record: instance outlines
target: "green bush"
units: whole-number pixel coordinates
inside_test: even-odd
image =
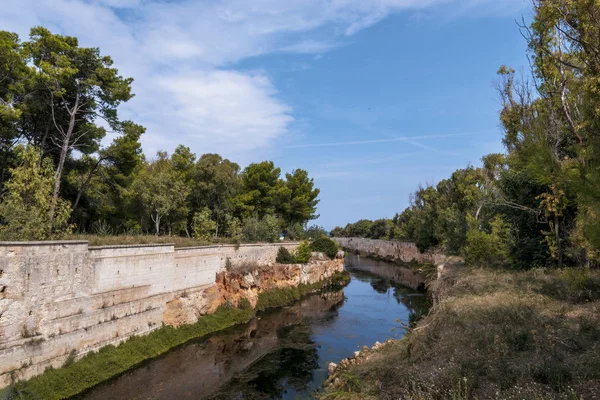
[[[277,263],[284,264],[295,264],[296,262],[296,257],[290,253],[288,249],[284,247],[280,247],[277,254],[276,261]]]
[[[481,229],[474,220],[469,221],[470,227],[467,233],[466,244],[464,252],[466,264],[477,266],[483,266],[498,267],[502,266],[510,259],[509,248],[509,242],[510,230],[508,225],[499,215],[490,222],[489,233]]]
[[[336,243],[331,239],[325,236],[321,236],[321,237],[313,241],[310,245],[310,249],[315,252],[321,252],[327,255],[329,258],[334,259],[336,256],[338,251],[338,247]]]
[[[281,232],[281,220],[274,216],[268,215],[261,219],[254,217],[247,218],[243,223],[242,228],[242,235],[245,241],[254,242],[274,242],[278,240]]]
[[[310,247],[310,243],[307,241],[302,241],[296,250],[295,254],[296,260],[299,263],[308,263],[310,259],[312,251]]]

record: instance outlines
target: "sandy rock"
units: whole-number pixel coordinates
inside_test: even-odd
[[[335,372],[338,366],[336,363],[331,362],[328,366],[328,372],[329,376],[333,375]]]

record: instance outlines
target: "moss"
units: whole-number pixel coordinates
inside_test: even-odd
[[[310,293],[327,288],[338,288],[348,283],[350,274],[338,273],[330,279],[310,285],[302,285],[296,288],[278,289],[260,294],[259,305],[254,311],[247,300],[241,300],[238,308],[228,304],[222,305],[215,313],[201,317],[195,324],[185,325],[178,328],[165,326],[144,336],[134,336],[117,346],[110,345],[88,354],[78,361],[69,363],[60,369],[49,369],[45,373],[26,382],[20,382],[9,389],[24,394],[24,398],[52,400],[69,398],[78,395],[95,386],[138,366],[149,359],[155,358],[189,341],[238,324],[246,323],[255,316],[256,311],[287,305]]]

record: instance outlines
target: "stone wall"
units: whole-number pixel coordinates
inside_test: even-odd
[[[58,241],[54,242],[0,242],[0,387],[8,385],[12,378],[26,379],[41,373],[49,366],[60,367],[71,353],[79,356],[108,344],[120,343],[133,335],[145,334],[163,325],[168,304],[181,297],[198,296],[216,287],[216,277],[228,267],[237,268],[260,265],[283,268],[273,264],[280,244],[217,245],[193,248],[175,249],[173,245],[156,245],[89,247],[86,241]],[[297,243],[285,243],[285,247],[294,251]]]
[[[361,238],[336,238],[333,239],[343,248],[347,250],[358,251],[369,255],[387,259],[409,263],[415,262],[420,264],[427,263],[437,265],[443,262],[445,258],[444,254],[436,252],[432,252],[420,253],[415,244],[411,242],[402,242]]]

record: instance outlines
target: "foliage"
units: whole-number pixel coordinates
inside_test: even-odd
[[[215,154],[203,154],[198,159],[189,147],[178,145],[170,156],[161,150],[152,161],[143,155],[140,140],[146,129],[132,121],[119,120],[119,107],[133,96],[131,89],[132,79],[121,76],[113,66],[112,59],[96,48],[81,47],[77,38],[55,34],[42,27],[34,27],[28,40],[22,42],[16,34],[0,30],[0,196],[7,192],[6,183],[19,163],[17,144],[36,145],[42,158],[48,158],[54,166],[52,196],[49,212],[50,220],[63,218],[63,199],[72,205],[71,221],[80,233],[99,232],[103,234],[144,234],[193,236],[194,216],[205,215],[208,208],[213,223],[199,234],[224,239],[240,240],[245,219],[252,217],[262,220],[269,216],[279,219],[278,230],[297,233],[298,238],[304,237],[304,227],[309,220],[316,218],[319,191],[306,171],[298,169],[284,175],[271,161],[249,165],[244,171],[234,162]],[[111,143],[103,144],[107,128],[115,136]],[[257,240],[275,240],[274,235],[270,233]],[[22,239],[32,239],[36,237],[24,235]]]
[[[12,170],[12,175],[5,187],[6,191],[0,203],[0,239],[5,240],[41,240],[58,237],[70,233],[71,228],[68,222],[71,210],[70,205],[60,198],[56,203],[54,219],[50,219],[50,210],[52,206],[54,172],[51,161],[47,158],[43,158],[40,163],[40,151],[32,145],[19,148],[18,158],[21,165]]]
[[[297,262],[296,257],[292,254],[290,253],[288,249],[282,246],[278,250],[278,252],[276,258],[276,262],[282,264],[294,264]]]
[[[325,236],[320,236],[322,237],[316,239],[310,243],[310,249],[314,252],[321,252],[331,259],[335,259],[336,256],[339,249],[337,243],[331,239]]]
[[[159,152],[156,160],[144,164],[132,185],[132,190],[136,197],[140,199],[146,213],[149,214],[155,226],[155,235],[160,234],[163,221],[167,220],[169,234],[172,233],[173,223],[181,222],[188,211],[186,201],[189,189],[186,185],[180,172],[175,169],[174,165],[165,152]]]
[[[215,235],[217,226],[216,222],[211,219],[210,210],[207,208],[202,209],[202,210],[195,213],[193,219],[193,225],[194,237],[201,240],[209,240]]]
[[[489,233],[479,227],[476,221],[471,221],[471,226],[467,234],[466,243],[464,251],[467,264],[479,266],[489,266],[496,267],[505,265],[510,262],[509,241],[509,227],[503,220],[501,216],[497,216],[490,222]]]
[[[280,230],[281,220],[274,216],[270,215],[267,215],[261,219],[254,217],[250,217],[244,220],[242,227],[242,236],[246,241],[253,242],[275,242],[279,240],[281,229]]]
[[[309,242],[305,240],[306,241],[302,241],[296,249],[295,254],[296,261],[303,264],[308,263],[311,257],[312,253],[311,247]]]

